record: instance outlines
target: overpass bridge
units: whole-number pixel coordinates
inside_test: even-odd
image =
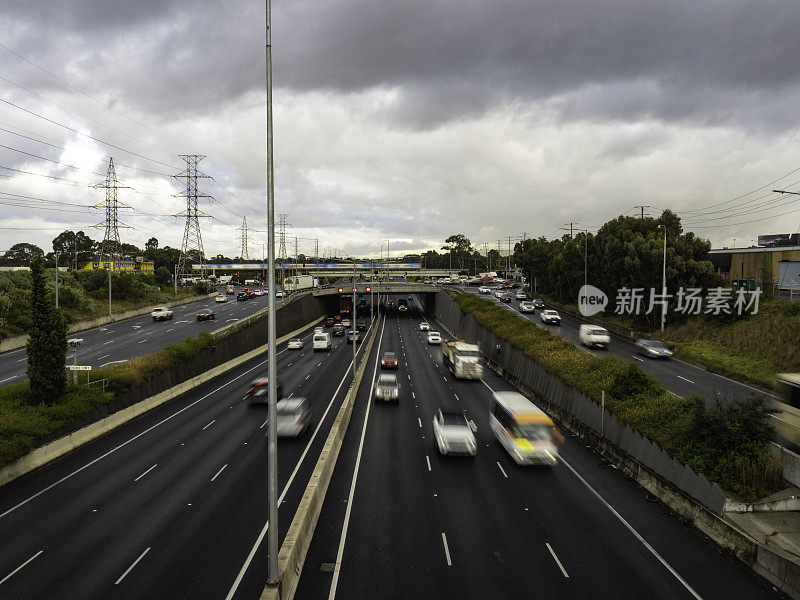
[[[455,270],[425,268],[419,263],[367,262],[351,263],[276,263],[276,269],[299,274],[305,274],[323,277],[344,277],[351,276],[355,272],[359,276],[399,277],[409,276],[420,277],[443,277],[459,271]],[[266,271],[268,267],[267,262],[261,263],[230,263],[208,264],[204,265],[205,270],[214,274],[218,271],[226,272],[245,271]],[[199,271],[203,265],[192,264],[193,270]]]

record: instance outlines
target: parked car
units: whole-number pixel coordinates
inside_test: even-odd
[[[480,286],[479,288],[479,292],[483,294],[487,294],[491,293],[491,288],[490,288],[486,286]]]
[[[429,344],[441,344],[441,337],[440,332],[436,331],[429,331],[427,336],[427,340]]]
[[[268,377],[256,378],[251,384],[249,388],[246,392],[244,398],[248,405],[265,404],[268,402]],[[278,399],[282,398],[284,393],[283,383],[279,380],[277,384],[277,395]]]
[[[599,326],[588,324],[582,324],[579,329],[579,337],[582,344],[589,347],[594,347],[607,348],[610,343],[610,336],[608,330]]]
[[[439,409],[433,417],[433,431],[438,451],[443,455],[460,454],[475,456],[477,449],[474,424],[468,421],[463,413],[446,411]]]
[[[302,349],[303,345],[302,339],[298,338],[293,338],[288,341],[287,345],[287,349]]]
[[[636,348],[639,353],[652,358],[663,358],[668,359],[674,354],[662,341],[649,339],[638,339],[635,343]]]
[[[420,331],[430,331],[430,325],[425,321],[424,321],[420,323],[419,328]]]
[[[520,312],[525,313],[535,313],[535,307],[533,302],[527,301],[522,301],[519,305]]]
[[[215,298],[215,302],[218,303],[224,303],[228,302],[228,299],[226,295],[219,295]]]
[[[311,423],[311,414],[310,405],[307,399],[303,397],[292,397],[294,398],[283,399],[278,401],[276,406],[277,412],[277,420],[276,427],[278,436],[289,436],[296,437],[304,433],[308,428]]]
[[[208,309],[204,309],[196,313],[196,317],[197,321],[214,320],[216,319],[214,312]]]
[[[385,352],[381,359],[381,368],[390,368],[397,369],[399,363],[397,355],[393,352]]]
[[[398,401],[400,386],[396,373],[380,373],[374,392],[376,402],[378,399],[386,401]]]
[[[557,311],[553,310],[543,310],[540,314],[540,319],[542,323],[553,324],[560,324],[561,320],[561,317]]]
[[[535,299],[533,300],[532,300],[534,307],[538,309],[543,309],[545,305],[544,304],[543,300],[539,299]]]
[[[151,311],[150,315],[153,319],[153,321],[165,320],[169,320],[173,318],[173,311],[166,307],[156,307]]]

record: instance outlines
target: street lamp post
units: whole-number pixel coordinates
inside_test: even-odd
[[[73,347],[73,366],[77,366],[77,352],[78,346],[82,343],[83,339],[81,338],[75,338],[67,340],[68,345]],[[73,381],[77,384],[78,373],[77,369],[73,369]]]
[[[59,265],[58,261],[59,253],[57,250],[55,253],[55,306],[57,310],[59,307],[59,271],[58,267]]]
[[[353,353],[353,386],[355,386],[356,376],[356,361],[357,355],[356,350],[357,342],[356,337],[357,333],[356,320],[356,262],[354,257],[353,262],[353,276],[352,299],[352,320],[351,318]]]
[[[666,249],[667,233],[666,226],[662,224],[658,226],[664,228],[663,262],[662,273],[662,306],[661,329],[662,333],[665,327],[666,313]]]

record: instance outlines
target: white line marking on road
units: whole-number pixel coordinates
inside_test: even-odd
[[[143,343],[147,341],[147,338],[144,339],[138,342],[139,344]]]
[[[418,416],[418,419],[419,427],[422,428],[422,423],[420,418]]]
[[[415,394],[412,390],[412,398],[416,399],[415,398]]]
[[[120,359],[122,360],[111,361],[100,365],[100,369],[101,368],[108,365],[113,364],[127,362],[128,359]],[[2,516],[1,514],[0,517]]]
[[[141,328],[141,325],[133,325],[132,327],[135,329]]]
[[[294,393],[295,392],[293,392],[288,395],[290,396],[287,396],[287,399],[292,397]]]
[[[10,377],[0,380],[0,383],[14,379],[15,379],[21,376],[22,375],[17,375]]]
[[[496,462],[496,463],[504,477],[507,478],[509,477],[499,462]]]
[[[42,549],[35,554],[15,569],[0,581],[0,585],[1,585],[19,571],[31,562],[36,558],[43,553]]]
[[[431,470],[431,465],[430,460],[428,455],[426,455],[426,459],[428,471],[430,472]]]
[[[644,362],[644,359],[641,358],[636,356],[633,356],[633,358],[642,362]]]
[[[211,426],[216,420],[217,419],[214,419],[201,429],[204,430]]]
[[[454,393],[454,396],[456,400],[459,400],[459,396],[458,398],[457,394]]]
[[[265,422],[260,425],[259,428],[260,429],[264,428],[266,425],[268,421],[266,419]]]
[[[228,465],[226,463],[211,479],[210,481],[213,482],[222,472]]]
[[[310,378],[310,374],[306,376],[305,380],[308,380]]]
[[[449,549],[446,536],[444,532],[441,533],[441,534],[443,542],[446,559],[448,566],[452,566],[451,558],[450,556]]]
[[[409,380],[411,379],[410,374],[407,375]]]
[[[694,384],[695,382],[688,379],[679,375],[676,376],[681,379],[690,383],[690,384]]]
[[[169,328],[171,329],[167,329],[166,332],[170,332],[175,328]]]
[[[446,382],[447,380],[447,376],[446,378],[443,374],[442,376],[442,380],[443,378]],[[435,365],[438,366],[440,365]]]
[[[22,362],[27,360],[27,357],[20,359],[16,361],[17,363]]]
[[[149,551],[152,548],[148,547],[142,553],[115,582],[115,585],[118,585],[127,575],[138,563]]]
[[[322,362],[318,363],[317,367],[320,367],[322,363],[320,363]]]
[[[99,360],[101,360],[108,357],[109,356],[111,355],[105,355],[100,357],[99,356]]]
[[[157,466],[157,462],[149,468],[144,472],[134,479],[134,482],[137,482],[139,480],[151,471]]]
[[[552,548],[549,543],[545,543],[552,556],[555,561],[562,572],[565,578],[569,578],[568,574]]]
[[[102,345],[107,345],[115,342],[113,341],[115,340],[110,340],[106,342]]]

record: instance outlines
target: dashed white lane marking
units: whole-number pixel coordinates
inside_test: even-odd
[[[419,428],[422,428],[422,425],[421,418],[418,417],[418,420]]]
[[[428,471],[430,472],[431,470],[431,466],[430,459],[428,455],[426,455],[426,459]]]
[[[266,419],[265,422],[260,425],[259,428],[260,429],[264,428],[266,425],[268,421]],[[232,406],[231,408],[233,408]]]
[[[1,585],[15,574],[26,566],[36,558],[43,553],[43,550],[40,550],[27,560],[15,569],[0,581],[0,585]]]
[[[207,429],[209,427],[214,423],[215,423],[216,419],[214,419],[201,429],[203,430]]]
[[[633,356],[633,358],[642,362],[643,362],[645,361],[641,358],[636,356]]]
[[[147,341],[147,338],[144,339],[138,342],[139,344],[143,343]]]
[[[114,340],[110,340],[106,342],[102,345],[106,345],[114,343]]]
[[[128,568],[115,582],[115,585],[118,585],[127,575],[138,563],[149,551],[152,548],[148,547],[142,553]]]
[[[449,551],[449,549],[446,536],[444,532],[441,533],[446,559],[448,566],[452,566],[452,563]]]
[[[569,578],[568,574],[552,548],[549,543],[545,543],[552,556],[555,561],[563,574],[565,578]]]
[[[504,477],[507,478],[509,477],[499,462],[496,462],[496,463]]]
[[[415,398],[415,394],[412,390],[412,398],[416,399]]]
[[[22,362],[27,360],[27,357],[20,359],[16,361],[17,363]]]
[[[132,327],[135,329],[141,328],[141,325],[133,325]]]
[[[695,382],[688,379],[679,375],[676,376],[681,379],[690,383],[690,384],[694,384]]]
[[[111,355],[105,355],[100,357],[99,356],[99,360],[101,360],[108,357],[109,356]]]
[[[170,332],[175,328],[169,328],[171,329],[167,329],[166,332]]]
[[[222,472],[228,465],[226,464],[221,468],[220,468],[218,472],[212,477],[210,481],[213,482]]]
[[[310,374],[306,376],[305,380],[308,380],[310,378]]]
[[[156,468],[157,464],[157,463],[148,468],[145,472],[144,472],[134,479],[134,482],[137,482],[155,468]]]

